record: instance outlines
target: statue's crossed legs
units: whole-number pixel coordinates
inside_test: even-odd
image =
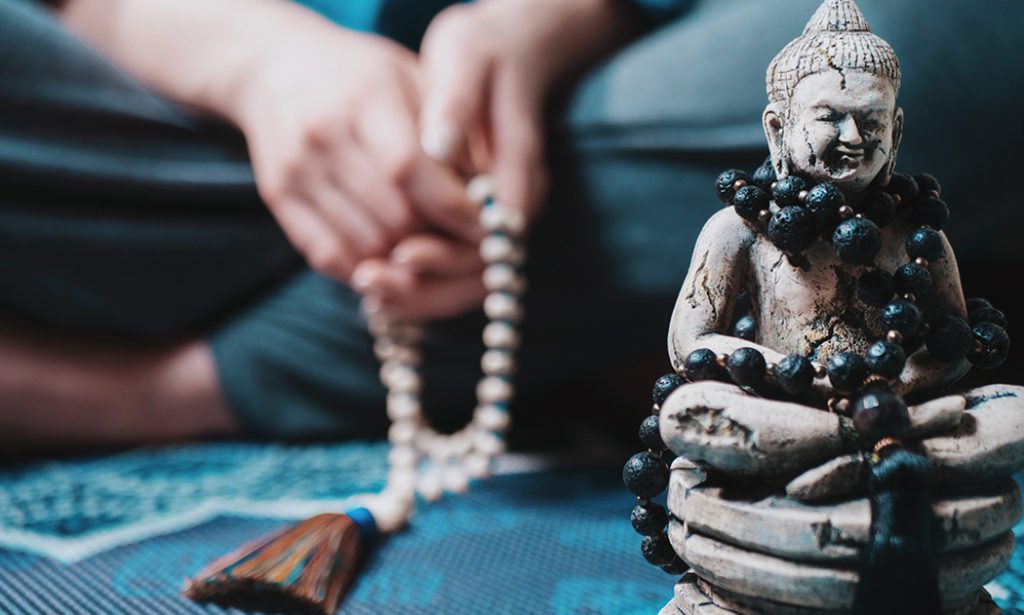
[[[859,559],[870,538],[870,507],[865,495],[870,462],[858,448],[855,430],[846,418],[812,407],[751,396],[735,385],[718,382],[700,382],[679,387],[662,405],[660,415],[662,438],[677,457],[672,467],[668,506],[673,517],[668,532],[674,548],[694,569],[679,583],[672,607],[687,613],[771,612],[790,613],[848,611],[853,601]],[[933,483],[939,574],[943,603],[953,612],[984,613],[996,608],[980,588],[1006,567],[1015,545],[1011,529],[1021,516],[1020,492],[1009,476],[1024,467],[1024,387],[991,385],[909,407],[911,425],[903,440],[929,459]]]

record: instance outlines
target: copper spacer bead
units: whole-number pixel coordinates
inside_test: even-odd
[[[778,182],[777,181],[773,181],[770,185],[770,189],[773,190],[776,188]]]
[[[827,405],[829,412],[836,414],[842,414],[844,415],[848,412],[850,403],[848,399],[833,397],[828,400]]]
[[[853,216],[857,219],[862,219],[864,218],[863,214],[859,213],[858,213]]]
[[[882,376],[875,374],[869,376],[864,380],[863,387],[868,388],[881,385],[887,387],[891,384],[888,379]]]
[[[747,181],[743,179],[738,179],[732,183],[732,187],[734,191],[738,191],[741,188],[747,185]]]
[[[876,456],[883,450],[890,447],[902,447],[903,443],[898,439],[890,437],[884,437],[875,444],[872,451]]]
[[[804,202],[807,198],[808,192],[807,190],[801,190],[798,194],[798,199],[800,202]]]
[[[849,219],[855,215],[853,208],[848,205],[844,205],[839,208],[838,212],[841,217],[845,219]]]
[[[769,210],[765,209],[766,210],[761,210],[758,214],[759,221],[763,223],[767,223],[771,219],[772,215]]]
[[[940,194],[938,191],[934,190],[930,190],[925,193],[925,196],[929,197],[938,198],[939,198]]]
[[[776,368],[776,364],[772,362],[767,362],[766,365],[766,375],[773,376]]]
[[[902,200],[902,198],[900,194],[895,194],[891,195],[894,201],[897,206],[901,204]]]
[[[827,375],[827,371],[825,366],[821,364],[813,364],[815,376],[817,378],[823,378]]]
[[[889,330],[886,335],[886,340],[891,343],[896,344],[901,344],[903,339],[903,334],[896,330]]]
[[[909,292],[903,294],[902,297],[904,300],[912,302],[916,302],[916,298],[914,294]]]
[[[915,264],[922,267],[928,267],[929,265],[929,261],[923,257],[919,257],[915,258],[914,263]]]
[[[725,367],[728,361],[729,355],[725,353],[721,353],[716,356],[716,363],[721,367]]]

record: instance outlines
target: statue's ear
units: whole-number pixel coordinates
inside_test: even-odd
[[[783,118],[780,105],[776,103],[771,103],[765,108],[762,118],[763,126],[770,152],[771,159],[776,172],[777,177],[781,178],[790,175],[784,152]]]
[[[888,162],[883,171],[884,175],[882,185],[887,185],[895,169],[897,154],[902,139],[904,124],[904,113],[902,108],[897,107],[894,113],[892,135],[892,146]]]
[[[896,152],[899,151],[899,145],[903,140],[903,107],[896,106],[896,112],[893,116],[893,150],[889,158],[889,168],[885,170],[890,174],[886,179],[886,183],[889,183],[889,179],[896,170]]]

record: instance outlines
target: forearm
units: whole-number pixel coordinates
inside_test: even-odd
[[[329,23],[299,5],[275,0],[174,0],[68,0],[57,10],[65,27],[138,79],[164,95],[181,103],[231,118],[235,113],[241,82],[255,60],[255,52],[267,46],[272,34],[285,32],[297,25],[324,27]]]
[[[683,362],[688,354],[700,348],[706,348],[712,350],[716,355],[731,354],[740,348],[753,348],[761,352],[767,363],[777,363],[786,356],[768,347],[740,338],[711,331],[703,334],[679,334],[673,336],[672,357],[673,366],[677,369],[681,369]]]
[[[642,32],[644,25],[635,8],[617,0],[531,0],[535,6],[524,5],[519,8],[525,14],[543,15],[543,19],[537,19],[533,31],[529,34],[533,48],[543,55],[534,59],[535,70],[544,73],[543,80],[548,87],[583,70]]]

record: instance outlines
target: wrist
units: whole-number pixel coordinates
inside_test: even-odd
[[[268,95],[287,95],[295,83],[305,79],[314,81],[320,75],[305,75],[312,54],[323,53],[325,48],[337,48],[341,40],[365,36],[339,27],[316,13],[296,3],[271,1],[256,3],[243,19],[229,16],[223,26],[223,34],[208,55],[211,60],[202,67],[203,76],[196,86],[192,103],[222,116],[245,130],[255,122],[261,122],[266,115],[260,111],[266,104]]]
[[[546,1],[553,5],[558,5],[559,14],[558,27],[550,28],[546,33],[546,48],[555,51],[562,49],[562,62],[555,63],[557,70],[554,79],[584,68],[628,41],[640,31],[641,22],[635,10],[620,0],[560,0],[556,2]]]
[[[513,20],[520,24],[522,35],[522,47],[532,58],[531,66],[543,71],[538,77],[546,87],[560,79],[585,68],[629,39],[640,30],[640,21],[635,10],[620,0],[484,0],[478,5],[481,11],[494,11],[495,21],[501,25]]]

